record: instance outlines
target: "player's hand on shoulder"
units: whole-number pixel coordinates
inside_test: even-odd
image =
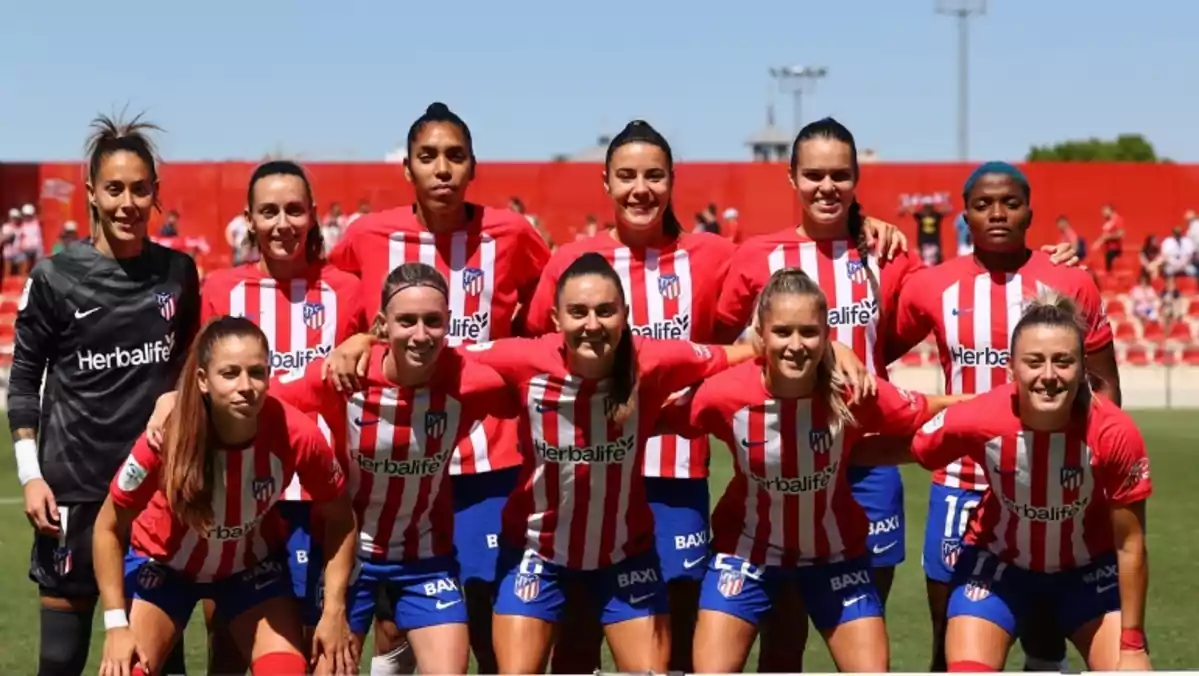
[[[156,404],[146,428],[145,433],[148,445],[155,451],[160,451],[165,431],[165,425],[168,417],[175,407],[178,393],[172,390],[162,395],[157,399]]]
[[[907,252],[908,248],[907,238],[898,226],[867,216],[863,223],[863,231],[868,245],[881,260],[891,260],[900,254]]]
[[[360,379],[365,377],[374,338],[369,334],[357,334],[335,347],[325,360],[322,369],[322,380],[332,380],[336,390],[340,392],[352,392],[361,389]]]
[[[61,532],[58,523],[58,507],[52,490],[44,479],[36,478],[27,482],[23,487],[23,493],[25,505],[25,513],[31,525],[41,534],[55,536]]]
[[[1041,247],[1041,251],[1049,256],[1054,265],[1069,267],[1078,267],[1080,260],[1074,246],[1067,242],[1061,242],[1057,244],[1046,244]]]

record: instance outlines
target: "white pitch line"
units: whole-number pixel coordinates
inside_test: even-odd
[[[24,497],[0,497],[0,505],[7,505],[24,504]]]

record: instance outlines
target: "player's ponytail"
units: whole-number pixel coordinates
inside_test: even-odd
[[[443,275],[433,267],[420,262],[407,262],[393,269],[384,282],[381,294],[380,309],[373,322],[371,332],[374,337],[381,340],[387,340],[386,317],[387,307],[394,296],[405,289],[418,286],[428,287],[437,290],[446,300],[445,312],[448,317],[448,285]]]
[[[856,424],[852,412],[847,404],[849,385],[842,374],[836,369],[832,344],[828,336],[828,301],[820,286],[799,268],[785,268],[774,272],[758,297],[754,319],[756,330],[753,334],[754,345],[760,355],[762,351],[762,333],[765,329],[767,314],[771,311],[775,299],[781,296],[798,296],[811,298],[815,302],[820,323],[826,335],[825,350],[817,366],[817,389],[823,394],[830,413],[829,430],[835,435],[845,427]]]
[[[610,405],[609,418],[618,424],[623,424],[635,413],[636,401],[637,373],[636,353],[631,330],[627,323],[615,348],[613,370],[610,378],[611,388],[608,394]],[[601,254],[590,252],[581,255],[566,269],[558,279],[555,295],[555,305],[560,306],[563,289],[570,280],[579,277],[592,275],[601,277],[611,282],[617,290],[622,308],[628,306],[620,278],[607,260]]]
[[[210,321],[197,336],[185,362],[178,386],[179,400],[167,419],[161,449],[163,456],[162,490],[170,509],[181,521],[200,533],[207,533],[214,525],[213,495],[215,483],[214,474],[214,455],[210,449],[217,434],[212,427],[211,401],[199,388],[200,370],[208,368],[215,343],[228,337],[250,337],[258,339],[268,355],[269,344],[261,329],[246,318],[225,316]]]
[[[159,177],[157,171],[157,152],[150,132],[162,132],[161,128],[149,122],[143,121],[141,113],[127,122],[118,117],[99,115],[91,123],[92,132],[89,136],[86,145],[87,164],[85,168],[85,183],[94,189],[103,159],[114,153],[123,151],[132,153],[141,159],[149,170],[154,197],[154,207],[158,208]],[[99,234],[100,215],[97,207],[89,202],[89,220],[93,238]]]
[[[665,156],[668,171],[673,185],[673,156],[671,148],[665,137],[644,120],[632,120],[610,142],[606,150],[605,163],[605,177],[607,181],[611,167],[611,162],[614,152],[622,146],[633,143],[644,143],[659,148]],[[674,211],[672,201],[669,197],[662,218],[661,226],[663,234],[672,239],[682,234],[682,226]]]

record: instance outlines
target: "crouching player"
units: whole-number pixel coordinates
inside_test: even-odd
[[[195,342],[181,376],[179,402],[168,421],[161,452],[153,452],[143,435],[117,474],[95,524],[93,553],[106,630],[101,675],[155,674],[182,633],[197,601],[212,598],[218,614],[228,621],[239,650],[249,659],[253,675],[306,673],[310,665],[302,652],[302,624],[291,590],[285,558],[286,525],[273,507],[296,474],[313,495],[315,512],[324,523],[327,549],[323,613],[315,632],[312,652],[318,672],[352,673],[358,664],[347,624],[345,600],[354,559],[354,516],[344,492],[345,478],[327,443],[312,420],[267,394],[269,346],[263,332],[247,319],[224,317],[207,325]]]

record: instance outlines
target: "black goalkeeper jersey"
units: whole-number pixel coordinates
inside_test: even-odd
[[[15,346],[8,393],[8,415],[11,429],[36,428],[42,474],[60,503],[104,501],[109,483],[148,421],[158,397],[174,387],[199,321],[199,285],[196,265],[190,257],[147,241],[140,256],[119,261],[100,254],[90,242],[78,242],[35,266],[22,293],[15,330]],[[46,388],[40,393],[44,371]]]

